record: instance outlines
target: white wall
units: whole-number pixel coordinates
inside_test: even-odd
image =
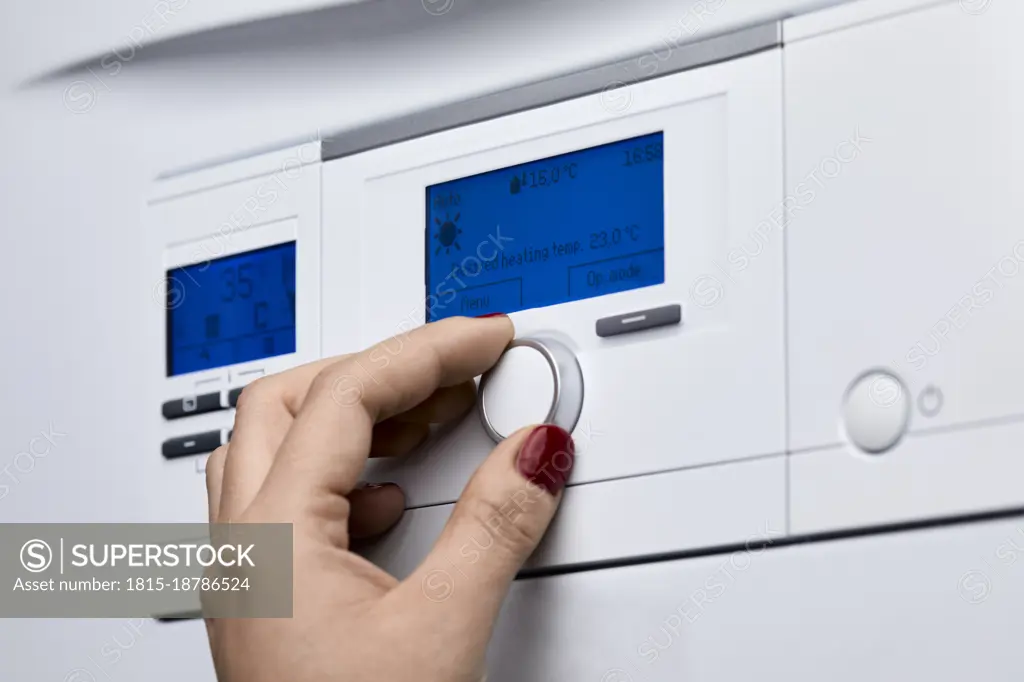
[[[116,50],[124,56],[134,46],[151,44],[178,36],[254,20],[329,6],[354,4],[365,0],[261,0],[207,2],[197,2],[193,0],[106,0],[102,2],[69,2],[65,0],[35,0],[31,2],[11,3],[4,9],[6,22],[12,29],[7,45],[21,54],[31,53],[33,57],[23,65],[36,74],[92,57],[105,50]]]
[[[184,50],[161,45],[136,51],[115,76],[106,50],[127,35],[154,3],[150,0],[108,0],[102,3],[38,0],[1,6],[0,13],[0,266],[0,472],[0,522],[127,521],[145,517],[146,492],[133,484],[137,462],[160,454],[137,428],[139,411],[158,409],[139,402],[145,390],[137,367],[140,348],[163,340],[144,337],[132,324],[134,311],[151,304],[151,287],[158,274],[140,268],[142,198],[151,178],[161,171],[281,140],[306,137],[319,129],[344,128],[660,45],[683,20],[693,26],[688,0],[525,0],[511,2],[456,0],[451,12],[433,17],[415,0],[380,0],[373,11],[330,12],[313,22],[288,22],[290,36],[275,36],[264,26],[225,37],[187,42]],[[99,669],[100,651],[113,640],[130,641],[119,621],[0,621],[0,680],[203,680],[210,676],[202,624],[146,625],[119,663]],[[828,4],[829,0],[728,0],[700,32],[717,33],[787,11]],[[272,0],[205,5],[192,1],[177,32],[295,4]],[[52,429],[61,433],[46,457],[20,458],[19,470],[9,466],[39,433]],[[108,56],[106,66],[32,80],[54,67],[87,55]],[[93,676],[65,677],[78,667],[92,671]]]

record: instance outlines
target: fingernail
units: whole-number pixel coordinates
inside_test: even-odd
[[[565,486],[574,463],[575,453],[574,443],[569,433],[556,425],[543,425],[536,428],[528,435],[519,452],[516,462],[518,472],[532,483],[546,489],[551,495],[555,495]]]
[[[480,316],[476,316],[476,319],[490,318],[495,317],[507,317],[506,313],[488,313]]]

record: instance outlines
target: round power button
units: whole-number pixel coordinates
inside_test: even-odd
[[[851,442],[863,451],[874,454],[881,454],[895,445],[905,433],[909,419],[910,401],[906,388],[898,378],[889,372],[879,370],[866,373],[853,382],[846,394],[843,406],[843,422],[846,433]]]
[[[572,350],[554,338],[528,337],[514,340],[498,362],[481,380],[479,395],[479,409],[482,423],[488,434],[495,442],[499,442],[524,426],[541,423],[554,424],[572,433],[582,412],[583,392],[583,376],[578,362]]]

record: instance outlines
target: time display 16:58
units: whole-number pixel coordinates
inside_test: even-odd
[[[637,145],[622,151],[624,156],[623,163],[624,166],[633,166],[655,161],[659,161],[663,159],[663,142],[653,142],[643,145]]]

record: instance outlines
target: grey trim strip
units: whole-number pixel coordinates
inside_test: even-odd
[[[332,134],[324,139],[321,149],[322,160],[327,161],[439,132],[584,96],[613,90],[628,85],[769,50],[782,45],[782,22],[768,23],[673,48],[663,62],[655,49],[626,60],[560,76],[456,103],[445,105],[403,117],[384,121],[351,131]],[[655,61],[641,62],[644,56],[653,57]],[[658,67],[650,73],[652,64]]]

